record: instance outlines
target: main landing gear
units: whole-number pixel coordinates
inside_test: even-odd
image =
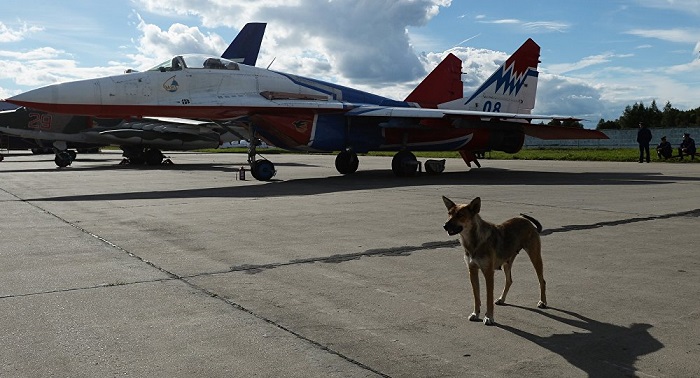
[[[342,151],[336,156],[335,162],[335,166],[338,172],[342,174],[351,174],[356,172],[358,168],[359,164],[359,160],[356,153],[349,149]]]
[[[77,155],[76,151],[72,150],[56,150],[55,158],[54,161],[57,167],[63,168],[67,166],[72,164],[72,162],[76,159]]]
[[[392,162],[392,170],[395,175],[400,177],[404,177],[411,176],[415,175],[418,170],[420,164],[415,156],[411,151],[403,150],[394,155]]]
[[[77,153],[75,150],[68,150],[66,141],[55,141],[53,144],[55,155],[54,161],[57,167],[63,168],[71,164],[76,159]]]
[[[395,154],[392,160],[392,170],[396,176],[405,177],[414,176],[417,172],[421,171],[422,165],[413,153],[407,150],[403,150]],[[342,174],[351,174],[357,171],[359,164],[359,160],[356,153],[351,149],[346,149],[338,154],[335,160],[335,165],[338,172]],[[438,174],[443,172],[445,168],[445,159],[441,160],[427,160],[424,165],[426,173],[433,174]]]

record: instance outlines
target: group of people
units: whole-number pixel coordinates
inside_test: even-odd
[[[650,163],[650,149],[649,145],[652,139],[652,133],[644,124],[640,122],[637,137],[637,141],[639,145],[640,156],[639,157],[639,163],[645,162]],[[678,156],[681,160],[688,154],[693,160],[697,151],[694,139],[690,137],[690,133],[684,133],[683,138],[678,149]],[[658,158],[668,159],[673,157],[673,148],[670,142],[667,141],[666,136],[663,136],[656,150]]]

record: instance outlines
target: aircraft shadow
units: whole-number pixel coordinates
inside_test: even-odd
[[[43,168],[27,169],[4,170],[0,171],[0,175],[10,173],[44,173],[64,171],[73,171],[78,172],[83,171],[87,172],[92,171],[122,170],[133,171],[159,171],[163,170],[180,171],[210,171],[230,173],[233,180],[239,172],[239,165],[228,163],[222,164],[189,164],[185,163],[165,164],[153,166],[143,165],[130,165],[128,164],[120,165],[118,160],[112,158],[98,159],[92,159],[82,159],[81,162],[102,162],[115,161],[114,164],[95,166],[80,166],[78,160],[71,166],[62,168],[55,166]],[[275,166],[300,167],[312,167],[317,166],[312,164],[292,163],[276,163]],[[247,162],[242,162],[240,166],[245,167],[248,175],[253,180],[250,174]],[[53,158],[45,162],[53,162]],[[0,164],[5,164],[5,161]],[[43,160],[36,160],[38,162]]]
[[[565,334],[555,334],[544,337],[529,333],[508,325],[495,324],[500,328],[519,336],[553,352],[567,360],[572,365],[587,373],[589,377],[638,376],[634,364],[641,357],[661,349],[665,346],[650,334],[649,329],[653,327],[648,324],[635,323],[627,327],[597,321],[571,311],[551,307],[544,310],[529,308],[513,305],[506,306],[513,307],[533,312],[559,322],[581,329],[584,332],[576,332]]]
[[[610,185],[641,185],[660,186],[681,181],[700,181],[700,178],[664,175],[660,173],[632,173],[620,172],[600,173],[512,171],[505,169],[484,168],[462,172],[453,172],[436,175],[421,174],[415,177],[396,177],[388,170],[362,171],[351,175],[314,178],[307,178],[268,182],[255,185],[241,185],[226,187],[203,188],[180,190],[167,190],[81,195],[26,199],[36,201],[106,201],[149,199],[203,198],[248,198],[302,196],[352,191],[393,188],[404,188],[424,186],[457,185],[507,186],[514,185],[579,185],[583,186]],[[217,166],[198,164],[185,168],[237,172],[237,169],[229,166]],[[184,169],[176,165],[172,169]]]

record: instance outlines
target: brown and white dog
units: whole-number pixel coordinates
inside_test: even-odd
[[[540,299],[536,307],[546,308],[546,285],[543,275],[543,263],[541,255],[541,243],[539,234],[542,230],[542,225],[535,219],[522,213],[520,217],[510,219],[499,225],[485,221],[479,216],[481,201],[478,196],[468,204],[456,204],[443,195],[443,201],[448,211],[449,218],[443,228],[451,235],[459,234],[461,243],[465,252],[465,261],[468,268],[474,299],[474,311],[469,317],[469,321],[478,321],[481,307],[478,271],[480,270],[485,277],[487,297],[487,309],[483,322],[487,325],[494,325],[494,304],[503,305],[512,282],[511,270],[514,259],[522,248],[526,251],[535,269],[539,281],[540,291]],[[494,301],[494,271],[502,268],[505,273],[505,286],[502,294],[498,300]]]

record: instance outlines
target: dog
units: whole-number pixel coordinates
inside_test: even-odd
[[[461,243],[465,252],[465,261],[468,268],[474,299],[474,309],[468,320],[473,321],[479,321],[481,305],[478,273],[480,269],[486,281],[487,308],[483,323],[487,325],[494,325],[494,304],[504,305],[512,282],[511,272],[513,261],[522,248],[526,251],[535,269],[539,281],[540,297],[537,307],[542,308],[547,308],[546,291],[546,283],[543,277],[543,263],[541,255],[541,242],[539,234],[542,230],[542,225],[535,219],[522,213],[520,217],[510,219],[497,226],[480,218],[481,199],[477,197],[468,204],[456,204],[443,195],[443,201],[448,211],[449,220],[444,224],[444,228],[450,236],[459,234]],[[505,286],[499,299],[494,301],[494,271],[502,268],[505,273]]]

